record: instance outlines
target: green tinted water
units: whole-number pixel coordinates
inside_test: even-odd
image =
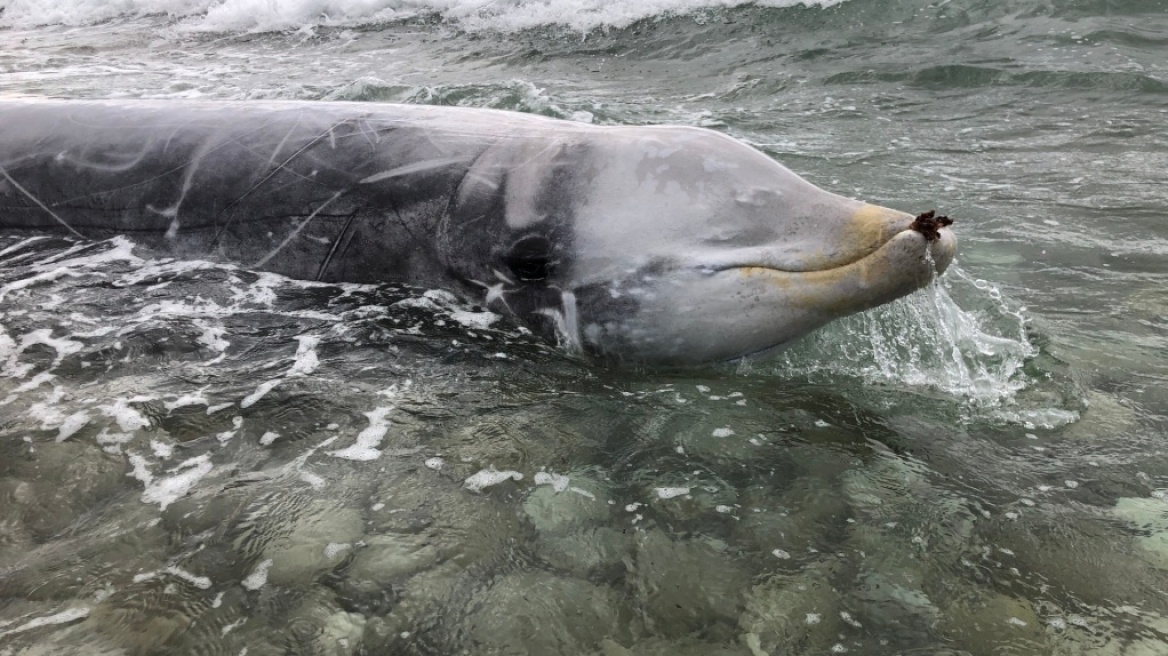
[[[0,654],[140,653],[501,654],[1157,654],[1168,650],[1168,460],[1165,456],[1168,166],[1165,3],[848,3],[832,8],[751,8],[648,19],[619,30],[466,31],[439,17],[274,34],[192,33],[163,16],[0,31],[0,92],[67,96],[349,99],[490,106],[605,123],[677,122],[714,127],[751,142],[826,189],[915,212],[934,207],[957,218],[960,258],[939,287],[831,326],[768,361],[684,373],[614,372],[575,361],[434,291],[308,285],[226,267],[136,260],[125,243],[2,242],[0,281]]]

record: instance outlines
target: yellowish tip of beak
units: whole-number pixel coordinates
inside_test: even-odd
[[[858,224],[870,224],[875,223],[880,225],[905,221],[911,222],[913,216],[907,213],[877,205],[864,203],[854,212],[851,218],[852,222]]]
[[[852,213],[845,227],[837,237],[840,241],[838,248],[841,252],[853,253],[859,256],[864,256],[876,250],[897,234],[908,228],[914,217],[909,214],[881,206],[864,203]]]

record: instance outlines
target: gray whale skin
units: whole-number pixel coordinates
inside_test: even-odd
[[[957,245],[949,227],[916,230],[910,214],[848,199],[817,188],[758,151],[718,132],[688,127],[602,127],[496,110],[362,103],[277,102],[95,101],[12,99],[0,101],[0,231],[57,232],[94,240],[122,234],[153,252],[184,258],[224,260],[297,278],[331,281],[404,283],[445,288],[516,320],[566,348],[622,364],[677,366],[736,359],[782,346],[836,318],[888,302],[926,285],[950,264]]]

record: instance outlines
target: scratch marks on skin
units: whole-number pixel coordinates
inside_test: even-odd
[[[568,291],[564,291],[561,295],[564,312],[565,331],[568,337],[568,346],[575,352],[579,352],[583,349],[579,333],[579,320],[575,293]]]
[[[298,226],[274,249],[252,266],[256,268],[261,268],[297,237],[305,227],[309,225],[317,215],[346,192],[348,190],[341,190],[336,192],[322,204]]]
[[[23,194],[56,220],[59,223],[71,234],[81,239],[85,239],[85,237],[57,214],[11,177],[4,167],[0,165],[0,174],[16,189]]]
[[[396,177],[443,168],[454,165],[468,164],[473,160],[463,157],[438,158],[395,168],[369,176],[359,181],[359,184],[369,184]]]
[[[103,193],[112,194],[137,187],[143,187],[163,179],[177,171],[186,170],[186,165],[167,168],[147,177],[126,184],[105,189]],[[233,145],[250,151],[243,139],[264,129],[267,125],[262,125],[228,139],[207,145],[200,149],[201,158],[228,146]],[[93,167],[99,170],[110,170],[117,172],[122,170],[120,164],[115,168],[96,166],[71,158],[65,158],[61,161],[66,161]],[[170,149],[175,139],[180,135],[181,131],[177,130],[164,141],[162,150]],[[81,198],[66,199],[62,204],[66,204],[80,201]],[[127,170],[139,163],[142,158],[126,165]]]
[[[267,163],[267,168],[271,169],[275,164],[276,158],[293,134],[298,128],[300,124],[300,117],[298,116],[296,120],[276,146],[271,155]]]
[[[146,209],[172,220],[165,234],[166,240],[174,240],[177,236],[180,225],[178,212],[190,189],[194,177],[206,155],[216,148],[205,142],[196,151],[191,161],[184,170],[182,184],[178,197],[172,205],[166,208],[159,209],[150,204],[146,204]]]
[[[60,153],[57,157],[58,162],[67,162],[73,165],[108,173],[119,173],[128,171],[136,167],[144,160],[152,145],[152,142],[147,142],[140,152],[132,158],[119,163],[103,163],[86,159],[76,156],[72,156],[67,153]]]
[[[381,141],[380,134],[376,128],[370,125],[370,122],[366,119],[361,119],[356,122],[360,134],[366,138],[370,146],[376,147]]]
[[[477,171],[473,167],[467,171],[466,179],[476,182],[485,186],[491,191],[495,191],[499,189],[500,185],[498,181],[490,178]]]
[[[289,163],[320,142],[327,136],[332,142],[335,148],[335,137],[332,130],[344,121],[333,124],[324,132],[306,143],[278,164],[245,192],[225,207],[219,214],[219,219],[250,195],[260,188],[274,176],[281,171],[286,171],[300,177],[299,173],[288,167]],[[212,242],[211,246],[212,250],[216,248],[232,223],[233,218],[223,223]],[[345,190],[342,190],[326,202],[326,205],[336,199]],[[314,216],[325,207],[323,206],[311,215]],[[287,240],[280,247],[286,246]],[[267,257],[263,261],[267,261]]]
[[[553,322],[560,347],[573,353],[578,353],[582,351],[582,343],[579,330],[577,306],[575,294],[569,291],[561,291],[562,311],[554,308],[545,308],[538,310],[538,313],[549,317]]]
[[[490,308],[494,302],[498,301],[510,313],[515,314],[507,301],[505,295],[512,290],[507,287],[514,287],[515,283],[504,274],[496,269],[491,270],[499,281],[493,284],[489,284],[478,280],[470,280],[470,282],[483,288],[486,290],[484,301],[484,306]]]
[[[346,251],[353,237],[353,234],[350,229],[355,218],[355,213],[349,216],[337,237],[333,242],[330,249],[316,273],[315,280],[320,281],[330,265],[339,248],[343,240]]]

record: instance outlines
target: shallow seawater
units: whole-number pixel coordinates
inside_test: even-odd
[[[306,283],[221,264],[152,259],[122,239],[94,243],[0,235],[0,656],[55,654],[638,654],[1016,654],[1149,656],[1168,652],[1168,190],[1168,4],[1158,1],[1008,2],[855,0],[820,5],[689,1],[196,2],[51,3],[0,0],[0,93],[76,97],[273,98],[407,102],[505,108],[604,124],[681,123],[710,127],[749,141],[824,188],[914,212],[935,208],[957,219],[960,259],[936,285],[887,306],[836,322],[783,351],[755,361],[673,372],[615,370],[582,361],[439,289]]]

